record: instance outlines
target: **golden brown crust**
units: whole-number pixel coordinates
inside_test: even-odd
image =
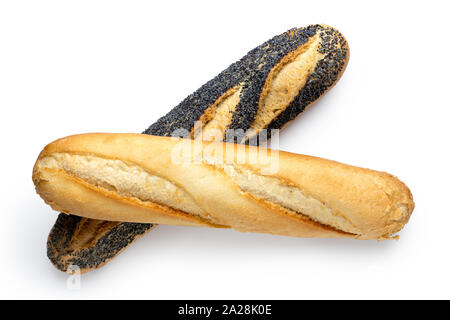
[[[144,223],[150,220],[157,220],[161,224],[195,226],[199,226],[220,227],[178,210],[151,202],[140,202],[135,199],[128,197],[120,197],[115,193],[105,189],[93,186],[81,179],[69,174],[62,170],[56,170],[42,167],[39,171],[39,178],[36,178],[36,188],[48,205],[50,205],[54,210],[70,214],[77,212],[83,212],[83,217],[99,220],[111,221],[138,222]]]
[[[404,184],[389,174],[351,166],[328,160],[283,152],[278,153],[278,171],[268,176],[278,180],[284,186],[293,186],[318,203],[340,215],[357,229],[358,233],[343,232],[322,222],[313,221],[301,213],[294,214],[282,206],[257,196],[246,190],[219,166],[215,165],[219,150],[228,156],[228,150],[237,149],[236,145],[217,143],[202,143],[203,160],[199,163],[172,163],[173,148],[195,148],[192,140],[177,139],[135,134],[84,134],[60,139],[48,145],[41,153],[35,167],[33,177],[38,193],[55,209],[91,218],[103,220],[203,226],[228,226],[240,231],[260,232],[303,237],[350,237],[364,239],[383,239],[400,230],[408,220],[414,205],[410,192]],[[177,211],[160,204],[143,203],[87,183],[61,170],[51,170],[39,166],[40,160],[59,153],[95,156],[104,159],[117,159],[125,163],[136,165],[151,174],[156,174],[188,191],[199,207],[207,213],[208,219]],[[264,166],[260,163],[254,164],[251,160],[261,149],[254,147],[242,146],[246,160],[241,164],[237,154],[227,162],[239,169],[260,172]]]

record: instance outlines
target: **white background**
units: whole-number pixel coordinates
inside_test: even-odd
[[[16,1],[0,1],[0,85],[1,149],[0,298],[176,298],[293,299],[308,298],[450,298],[449,197],[449,153],[448,148],[450,109],[448,97],[450,73],[449,40],[450,25],[446,1],[241,1],[79,1]],[[347,37],[351,50],[350,63],[339,84],[318,103],[282,132],[280,149],[322,157],[395,174],[411,188],[417,206],[410,222],[400,234],[400,241],[372,241],[305,239],[198,228],[159,226],[103,268],[81,276],[81,290],[67,290],[67,275],[56,270],[46,258],[46,237],[57,215],[35,194],[31,178],[32,166],[41,149],[54,139],[71,134],[89,132],[141,132],[185,97],[254,47],[287,29],[314,23],[326,23],[339,29]]]

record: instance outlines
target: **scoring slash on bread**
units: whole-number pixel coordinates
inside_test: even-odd
[[[233,141],[243,143],[258,143],[251,138],[255,136],[263,129],[280,129],[297,116],[334,86],[344,71],[349,59],[349,51],[347,41],[337,30],[325,25],[313,25],[303,28],[294,28],[269,40],[251,51],[189,96],[165,116],[149,127],[144,133],[152,135],[168,136],[180,128],[190,133],[191,138],[210,140],[221,134],[226,141],[226,129],[244,129],[247,134]],[[66,271],[70,265],[76,265],[84,272],[103,266],[135,240],[154,227],[154,224],[119,222],[82,218],[61,213],[49,235],[47,246],[47,254],[52,263],[62,271]],[[197,121],[201,122],[201,137],[194,125]],[[153,150],[148,150],[149,154],[154,154]]]
[[[349,238],[363,239],[386,239],[402,229],[409,219],[414,206],[410,191],[401,181],[387,173],[360,168],[328,160],[250,146],[239,146],[229,143],[205,142],[200,144],[194,140],[135,134],[83,134],[60,139],[48,145],[39,156],[33,172],[33,179],[38,193],[53,209],[93,219],[117,221],[167,224],[188,226],[233,228],[239,231],[265,233],[301,237]]]

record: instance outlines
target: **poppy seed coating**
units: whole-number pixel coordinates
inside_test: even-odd
[[[309,76],[306,84],[288,107],[269,124],[268,129],[279,129],[286,123],[292,120],[308,106],[315,101],[329,88],[335,84],[348,58],[348,51],[345,39],[337,30],[319,25],[313,25],[303,28],[295,28],[273,38],[252,50],[240,60],[234,63],[214,78],[201,87],[146,130],[145,134],[168,136],[180,128],[190,132],[195,124],[208,108],[228,90],[240,84],[243,88],[231,122],[227,128],[232,129],[241,129],[245,131],[249,129],[255,118],[258,111],[260,95],[270,72],[280,61],[285,56],[307,42],[311,37],[319,33],[322,42],[317,52],[324,54],[324,58],[319,61],[315,69]]]
[[[122,223],[112,223],[110,228],[106,227],[108,230],[97,242],[82,249],[74,250],[71,249],[71,244],[79,229],[80,222],[90,220],[76,216],[61,213],[58,218],[49,236],[47,248],[47,254],[52,263],[60,270],[66,272],[70,266],[78,266],[82,272],[99,267],[111,259],[135,240],[149,230],[153,226],[150,224]]]
[[[319,34],[321,41],[318,52],[324,55],[309,75],[304,85],[290,104],[267,125],[267,129],[280,129],[288,122],[292,120],[336,83],[348,59],[348,50],[346,41],[340,33],[332,28],[320,25],[313,25],[302,28],[295,28],[273,38],[252,50],[240,60],[234,63],[185,99],[178,105],[143,132],[145,134],[164,136],[171,136],[176,130],[185,129],[190,133],[194,125],[215,102],[230,89],[239,85],[242,87],[238,103],[227,128],[248,130],[254,121],[259,109],[260,96],[270,72],[284,57],[306,43],[312,37]],[[52,263],[61,271],[67,271],[71,265],[76,265],[83,272],[100,267],[113,258],[134,241],[152,228],[154,224],[105,222],[95,221],[100,223],[94,230],[87,229],[82,226],[94,220],[61,213],[51,231],[47,243],[47,254]],[[90,239],[81,245],[78,239],[83,237]],[[240,141],[233,136],[233,142]],[[258,139],[251,140],[257,143]]]
[[[309,75],[305,85],[290,105],[269,124],[268,129],[280,129],[288,122],[294,119],[310,105],[317,100],[336,83],[348,60],[348,48],[345,38],[338,32],[334,29],[330,28],[324,28],[319,33],[322,40],[318,51],[326,56],[318,62],[316,67],[313,72]],[[267,131],[268,135],[270,135],[270,130]]]
[[[236,108],[236,112],[233,116],[232,122],[229,127],[231,129],[243,129],[244,131],[249,129],[258,111],[260,95],[270,72],[283,57],[307,42],[310,38],[316,34],[318,28],[323,28],[317,25],[299,29],[292,29],[282,34],[275,37],[258,47],[252,54],[254,58],[254,64],[258,67],[253,69],[254,70],[251,76],[251,81],[246,81],[243,88],[240,101]]]

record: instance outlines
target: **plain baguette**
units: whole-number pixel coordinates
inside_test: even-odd
[[[33,179],[37,191],[46,202],[56,210],[85,217],[102,220],[217,227],[230,227],[240,231],[267,233],[301,237],[342,237],[362,239],[386,239],[402,229],[409,219],[414,206],[410,191],[400,180],[386,173],[351,166],[328,160],[279,151],[276,158],[271,158],[275,151],[267,150],[271,163],[253,162],[264,149],[245,145],[242,153],[230,152],[237,149],[236,145],[221,143],[203,143],[200,149],[190,140],[134,134],[83,134],[60,139],[48,145],[39,156],[33,171]],[[188,157],[179,163],[174,162],[174,150],[192,150]],[[267,165],[272,166],[276,160],[277,171],[268,174],[262,172]]]

